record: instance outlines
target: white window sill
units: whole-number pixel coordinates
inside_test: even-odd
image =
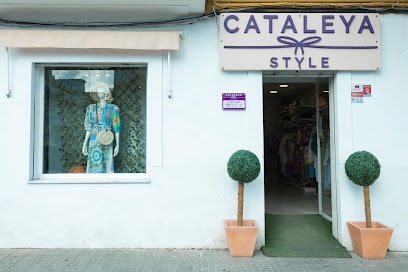
[[[126,174],[122,173],[102,174],[91,174],[73,173],[71,174],[46,174],[42,175],[39,179],[34,179],[27,182],[30,184],[125,184],[150,183],[150,179],[147,174]]]

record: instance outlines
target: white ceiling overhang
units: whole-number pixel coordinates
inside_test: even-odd
[[[175,31],[110,31],[88,30],[49,30],[27,29],[0,29],[0,47],[31,48],[59,48],[90,49],[122,49],[145,50],[178,50],[181,32]]]
[[[168,21],[186,18],[204,14],[205,6],[205,0],[0,0],[0,19],[4,21],[7,20],[11,21],[37,23],[75,23],[79,24],[94,23],[104,23],[155,22]]]

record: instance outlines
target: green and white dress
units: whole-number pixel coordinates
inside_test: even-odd
[[[97,140],[97,132],[107,129],[111,129],[113,133],[120,132],[121,128],[120,115],[119,107],[108,102],[106,105],[102,107],[97,104],[92,104],[88,105],[85,116],[84,126],[85,130],[90,132],[88,147],[87,173],[114,173],[113,146],[114,148],[115,140],[109,145],[102,145]]]

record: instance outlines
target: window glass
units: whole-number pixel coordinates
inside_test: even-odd
[[[88,172],[86,173],[146,173],[146,66],[103,66],[99,65],[79,66],[44,66],[44,106],[42,164],[42,170],[43,174]],[[115,150],[118,143],[119,149]]]

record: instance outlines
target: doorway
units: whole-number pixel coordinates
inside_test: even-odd
[[[330,143],[330,94],[332,83],[332,77],[280,77],[264,75],[263,80],[264,142],[265,182],[265,211],[269,214],[319,214],[331,221],[332,217],[332,197],[331,182],[332,178],[330,158],[331,154]]]

